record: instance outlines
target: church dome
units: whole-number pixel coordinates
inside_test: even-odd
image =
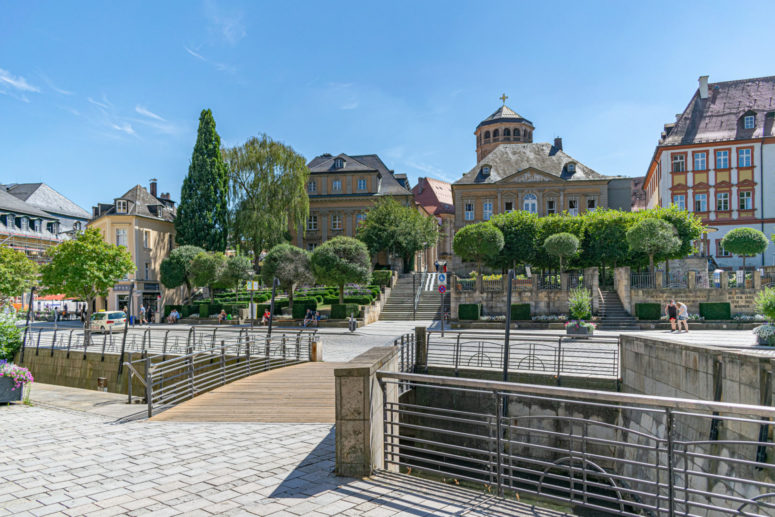
[[[521,143],[533,143],[533,132],[535,128],[531,121],[526,119],[507,106],[504,101],[508,98],[504,93],[500,98],[504,104],[488,117],[479,123],[475,130],[477,161],[480,161],[496,147],[502,144]]]
[[[526,119],[504,104],[504,105],[500,107],[491,115],[479,123],[477,129],[483,126],[487,125],[503,123],[521,123],[533,127],[532,122]]]

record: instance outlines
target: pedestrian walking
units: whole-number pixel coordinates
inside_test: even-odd
[[[435,268],[435,272],[438,273],[440,268],[440,265],[437,259],[434,263]]]
[[[146,311],[145,307],[141,303],[139,310],[139,322],[141,325],[145,323],[146,323]]]
[[[678,308],[674,299],[671,299],[667,305],[665,312],[670,322],[671,326],[671,333],[676,332],[676,324],[678,313]]]
[[[682,302],[677,302],[678,314],[678,331],[681,332],[681,326],[683,325],[685,329],[685,332],[689,333],[688,322],[689,316],[688,311],[688,307]]]

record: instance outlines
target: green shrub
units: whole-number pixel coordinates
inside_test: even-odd
[[[295,319],[302,319],[305,317],[307,309],[310,309],[314,311],[317,310],[317,299],[314,297],[301,297],[294,299],[294,303],[292,311],[292,317]]]
[[[775,288],[766,288],[757,295],[756,300],[757,311],[767,317],[770,322],[775,322]]]
[[[372,303],[373,299],[371,296],[364,295],[360,296],[344,296],[344,302],[348,304],[350,303],[354,304],[363,305],[369,305]]]
[[[0,312],[0,360],[13,361],[15,355],[22,343],[22,335],[21,330],[17,327],[15,322],[16,318],[15,314],[13,312],[6,314]]]
[[[480,314],[480,304],[459,304],[458,319],[460,320],[479,320]]]
[[[208,318],[211,313],[209,312],[210,308],[208,303],[200,303],[199,306],[199,316],[203,318]]]
[[[707,302],[705,303],[700,303],[699,306],[700,316],[705,318],[707,320],[731,320],[731,304],[727,302],[713,303]]]
[[[523,304],[511,304],[511,320],[531,320],[531,307],[529,303],[525,303]]]
[[[220,313],[224,305],[220,302],[212,302],[209,304],[209,308],[210,314],[208,315],[218,314]]]
[[[590,290],[583,288],[574,288],[569,291],[568,301],[569,307],[569,315],[571,319],[578,320],[586,320],[591,319],[592,315],[591,294]]]
[[[325,296],[324,295],[324,299],[323,304],[329,305],[338,304],[339,302],[339,296],[337,295],[331,295],[329,294]]]
[[[377,285],[384,287],[389,285],[392,277],[392,271],[388,270],[383,270],[379,271],[373,271],[372,276],[372,282]]]
[[[348,318],[352,314],[357,318],[360,314],[360,309],[358,305],[349,303],[341,304],[336,303],[331,305],[331,319],[344,319]]]
[[[643,320],[660,320],[662,313],[662,308],[661,304],[657,303],[636,303],[635,306],[635,314],[638,319]]]

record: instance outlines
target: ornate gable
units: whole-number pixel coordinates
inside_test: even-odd
[[[530,167],[505,177],[496,183],[501,184],[528,183],[547,182],[556,181],[562,179],[553,175],[531,167]]]

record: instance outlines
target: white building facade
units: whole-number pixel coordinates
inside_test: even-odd
[[[697,245],[701,254],[712,257],[721,268],[736,269],[742,266],[742,257],[734,256],[722,248],[721,241],[728,232],[737,227],[750,227],[762,231],[771,242],[764,254],[746,260],[747,266],[775,265],[775,246],[771,243],[775,229],[775,134],[772,129],[775,118],[775,76],[708,84],[708,76],[701,76],[698,88],[684,112],[678,115],[675,123],[666,124],[644,182],[648,208],[674,205],[696,213],[710,230]]]

